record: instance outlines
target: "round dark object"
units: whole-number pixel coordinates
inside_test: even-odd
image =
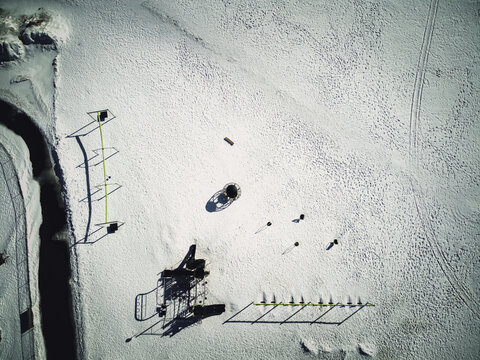
[[[299,242],[295,242],[294,244],[295,246],[299,246]]]
[[[236,198],[238,194],[238,190],[236,186],[234,185],[228,185],[226,189],[226,194],[228,198]]]
[[[271,222],[267,222],[267,226],[271,226],[273,224]]]
[[[334,239],[333,242],[334,244],[338,244],[338,240],[336,239]]]
[[[305,219],[304,218],[304,214],[301,214],[300,217],[301,220]]]

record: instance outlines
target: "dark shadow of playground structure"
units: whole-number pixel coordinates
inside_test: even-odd
[[[255,324],[308,324],[312,325],[316,324],[331,325],[341,325],[367,306],[374,306],[368,303],[360,305],[362,306],[351,304],[330,303],[323,306],[319,306],[310,302],[302,304],[266,303],[257,303],[251,302],[228,319],[223,324],[247,323],[252,325]],[[286,317],[281,320],[269,319],[267,315],[273,315],[275,311],[280,311],[277,309],[284,309],[289,307],[293,312],[285,314]],[[309,307],[315,307],[321,311],[320,316],[316,311],[316,315],[309,314],[301,319],[295,319],[293,318]],[[335,316],[334,309],[340,308],[338,307],[351,310],[347,314],[343,314],[339,316]],[[252,311],[253,308],[258,308],[269,309],[262,314],[257,311]],[[334,320],[327,320],[323,319],[327,316],[333,317]]]
[[[178,267],[174,269],[165,269],[158,280],[155,288],[148,292],[137,295],[135,301],[135,320],[140,321],[145,321],[155,318],[162,318],[141,332],[126,340],[128,342],[141,335],[148,335],[173,336],[183,329],[199,322],[204,319],[212,316],[219,315],[225,311],[225,304],[206,305],[207,295],[206,282],[205,278],[210,274],[206,268],[206,259],[195,259],[196,245],[192,245],[184,258]]]
[[[228,199],[223,190],[224,189],[222,189],[213,194],[212,196],[208,201],[206,204],[205,209],[209,212],[218,212],[224,210],[229,207],[232,203],[232,201]]]
[[[210,198],[205,207],[208,212],[216,212],[221,211],[225,209],[229,206],[241,196],[242,191],[239,185],[233,182],[229,182],[222,189],[218,191]]]
[[[58,240],[57,235],[66,232],[68,220],[62,195],[62,190],[65,184],[63,174],[53,145],[47,143],[43,134],[32,119],[12,105],[0,101],[1,122],[8,128],[23,138],[29,150],[33,171],[33,175],[40,185],[40,199],[43,222],[40,228],[40,254],[38,274],[42,330],[48,359],[77,359],[71,293],[69,282],[71,276],[70,257],[67,239]]]

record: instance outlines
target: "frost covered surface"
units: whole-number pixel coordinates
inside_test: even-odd
[[[75,303],[81,357],[119,359],[156,358],[184,359],[192,354],[204,359],[230,359],[363,358],[474,359],[479,357],[479,266],[479,137],[478,8],[474,2],[371,2],[191,1],[116,1],[71,0],[44,4],[63,16],[70,25],[70,36],[59,52],[54,109],[57,149],[65,176],[75,238],[71,238],[75,272]],[[158,318],[143,323],[134,320],[135,296],[155,288],[159,271],[178,265],[194,242],[199,256],[208,260],[208,303],[225,303],[228,311],[186,328],[171,337],[142,335],[128,342],[124,341],[154,325]],[[109,197],[109,220],[125,221],[119,231],[98,240],[94,233],[83,245],[89,217],[85,172],[82,151],[76,139],[67,136],[90,122],[85,112],[108,108],[118,117],[103,127],[105,144],[121,151],[106,161],[108,177],[124,186]],[[334,308],[321,321],[345,323],[338,325],[310,323],[328,310],[316,307],[294,308],[248,307],[230,322],[222,323],[253,302],[370,302],[377,306],[358,310]],[[207,200],[231,180],[241,185],[242,197],[221,212],[206,211]],[[105,219],[104,203],[93,198],[90,233]],[[80,138],[88,154],[101,147],[98,130]],[[103,182],[102,164],[89,166],[90,188]],[[226,135],[236,143],[233,147],[222,140]],[[301,212],[305,214],[304,221],[293,222]],[[255,235],[269,220],[274,224]],[[326,249],[335,237],[340,244]],[[152,329],[162,335],[161,323]]]

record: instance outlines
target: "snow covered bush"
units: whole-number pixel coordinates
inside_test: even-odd
[[[48,49],[57,49],[58,44],[66,38],[68,31],[67,26],[44,9],[40,8],[32,15],[27,15],[15,16],[0,8],[0,62],[5,62],[14,61],[23,58],[25,54],[25,46],[34,45],[39,45]]]

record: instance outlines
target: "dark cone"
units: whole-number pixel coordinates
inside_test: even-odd
[[[116,232],[118,229],[118,223],[112,223],[108,226],[107,231],[107,233],[111,234]]]
[[[107,111],[101,111],[100,114],[100,121],[104,121],[108,116],[108,115]]]

